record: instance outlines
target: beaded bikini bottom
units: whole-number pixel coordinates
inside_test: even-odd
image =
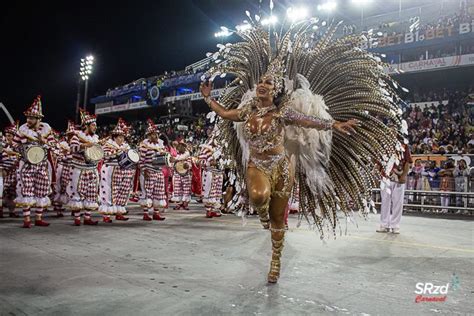
[[[289,196],[291,190],[290,183],[289,158],[283,153],[281,154],[273,155],[269,155],[267,159],[259,159],[254,157],[250,158],[249,162],[254,164],[256,168],[263,172],[268,178],[270,182],[272,191],[272,195],[282,196]],[[276,187],[282,178],[283,180],[283,188],[277,191]]]

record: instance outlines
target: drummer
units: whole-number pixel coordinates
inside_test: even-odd
[[[16,196],[16,187],[17,183],[16,172],[18,168],[18,154],[13,150],[14,142],[14,138],[18,130],[17,124],[12,124],[4,129],[3,149],[1,155],[0,168],[0,172],[3,172],[3,195],[3,199],[0,203],[0,218],[3,218],[3,206],[7,207],[9,211],[9,217],[17,218],[20,216],[15,213],[15,204],[14,200]]]
[[[199,157],[204,168],[203,177],[203,200],[206,210],[206,218],[221,217],[220,207],[221,209],[221,201],[223,196],[222,191],[224,173],[220,165],[221,155],[221,151],[213,135],[208,140],[206,144],[201,145],[201,151]]]
[[[91,216],[93,211],[98,209],[98,203],[97,203],[99,184],[99,176],[97,168],[98,161],[93,161],[86,157],[86,149],[99,146],[99,138],[96,132],[97,127],[95,115],[91,115],[83,109],[80,113],[82,130],[75,133],[71,140],[70,149],[72,157],[71,162],[72,175],[70,183],[66,190],[68,198],[68,207],[72,210],[74,217],[74,225],[79,226],[82,224],[80,218],[84,209],[84,225],[97,225],[97,221],[92,220]]]
[[[173,194],[172,201],[176,203],[175,210],[183,209],[185,210],[189,210],[189,203],[191,199],[191,159],[190,154],[185,143],[179,143],[176,148],[178,153],[176,157],[171,157],[171,162],[174,163],[173,184]]]
[[[56,147],[57,157],[57,162],[55,170],[56,174],[56,182],[53,188],[54,193],[53,202],[54,208],[57,214],[57,217],[63,217],[64,206],[67,205],[68,201],[66,190],[69,185],[71,178],[71,164],[70,164],[72,157],[71,158],[70,145],[71,139],[75,132],[75,127],[73,121],[68,121],[67,129],[65,133],[65,137],[58,142]]]
[[[26,123],[20,126],[18,131],[14,138],[14,149],[22,155],[17,172],[17,196],[15,200],[16,206],[23,208],[23,228],[31,228],[31,218],[30,220],[31,209],[35,209],[35,226],[49,226],[49,224],[42,219],[43,212],[51,203],[49,197],[51,190],[51,174],[49,174],[47,158],[47,152],[54,143],[54,139],[51,127],[46,123],[41,121],[43,117],[42,110],[41,97],[37,96],[32,105],[24,113],[27,119]]]
[[[147,120],[148,126],[145,134],[146,138],[140,144],[139,148],[140,154],[140,161],[139,165],[140,173],[140,183],[141,191],[139,203],[143,209],[143,220],[147,221],[156,220],[161,221],[166,219],[161,216],[160,212],[167,208],[167,197],[165,187],[165,182],[164,175],[161,169],[166,166],[164,159],[168,154],[161,139],[159,139],[157,127],[151,119]],[[153,211],[153,218],[149,216],[151,211]],[[160,163],[157,163],[157,158],[161,158]]]
[[[104,223],[112,223],[110,216],[115,214],[115,219],[121,221],[126,221],[130,218],[125,217],[126,211],[125,207],[128,201],[130,193],[132,189],[135,170],[133,162],[129,165],[119,165],[119,160],[125,160],[129,159],[127,152],[131,149],[129,145],[125,140],[128,135],[130,129],[122,118],[119,118],[117,125],[111,134],[111,138],[107,140],[103,147],[104,151],[104,163],[101,169],[101,177],[99,195],[100,204],[99,211],[103,216]]]

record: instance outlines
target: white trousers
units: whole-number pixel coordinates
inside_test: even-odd
[[[399,227],[402,215],[405,189],[405,184],[401,184],[396,182],[390,181],[390,184],[388,188],[391,192],[387,192],[387,188],[383,189],[381,188],[381,209],[380,226],[387,228],[393,228],[398,229]]]

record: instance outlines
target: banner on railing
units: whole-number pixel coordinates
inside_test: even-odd
[[[203,98],[200,92],[199,93],[185,94],[187,95],[172,96],[163,98],[163,102],[165,103],[176,102],[176,101],[189,99],[192,101],[199,100],[203,99]],[[220,95],[225,89],[226,88],[222,88],[220,89],[216,89],[211,91],[211,97],[218,98]],[[227,88],[230,89],[234,89],[232,88]]]
[[[152,107],[150,106],[152,105],[148,105],[146,101],[139,101],[141,102],[128,103],[110,106],[108,107],[96,107],[95,114],[98,115],[109,113],[126,111],[131,110],[146,108]]]
[[[416,72],[447,68],[466,66],[474,65],[474,54],[468,54],[464,55],[460,55],[445,57],[423,60],[414,61],[397,64],[393,64],[389,65],[386,71],[390,74],[401,72]]]

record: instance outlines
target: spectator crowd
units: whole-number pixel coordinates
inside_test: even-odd
[[[473,94],[473,86],[467,91],[449,91],[445,89],[441,91],[430,91],[422,95],[414,93],[414,101],[421,102],[428,102],[428,106],[422,108],[418,105],[413,106],[409,103],[403,104],[403,118],[407,121],[409,134],[408,138],[412,153],[417,154],[427,154],[431,153],[440,154],[474,154],[474,136],[473,115],[474,113],[471,101]],[[446,105],[441,101],[447,100]]]

